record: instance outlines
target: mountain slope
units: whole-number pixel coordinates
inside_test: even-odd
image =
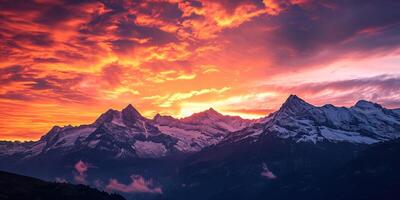
[[[187,159],[184,166],[179,170],[178,179],[181,180],[181,184],[170,190],[166,190],[164,195],[165,199],[177,200],[189,198],[195,200],[207,199],[212,200],[222,200],[235,199],[239,200],[254,199],[311,199],[303,192],[322,176],[329,173],[337,167],[350,161],[356,157],[358,152],[368,147],[368,145],[361,145],[350,143],[335,143],[323,141],[316,144],[310,143],[298,143],[295,141],[281,138],[271,135],[250,143],[243,141],[210,147],[194,155]]]
[[[179,175],[184,183],[184,187],[179,187],[165,193],[165,199],[172,199],[176,200],[189,198],[194,199],[224,200],[233,199],[269,199],[273,200],[284,199],[294,199],[301,200],[312,199],[345,200],[351,199],[360,200],[370,200],[374,199],[393,200],[397,199],[400,194],[399,187],[400,174],[398,170],[400,166],[400,139],[392,140],[371,145],[346,143],[335,143],[323,141],[316,144],[299,142],[292,140],[283,139],[275,136],[269,136],[250,144],[245,142],[237,143],[215,147],[202,152],[191,158],[187,165],[182,169]]]
[[[196,152],[208,146],[216,144],[232,132],[240,130],[247,127],[255,122],[255,120],[249,120],[234,116],[225,116],[210,108],[211,109],[198,113],[196,113],[188,117],[181,119],[177,119],[167,116],[155,115],[154,122],[161,132],[179,140],[175,146],[177,149],[184,152]]]
[[[396,108],[398,109],[393,109],[393,113],[394,112],[400,115],[400,108]]]
[[[400,173],[398,170],[400,166],[400,157],[398,156],[400,153],[400,140],[397,139],[377,144],[360,153],[358,157],[345,165],[328,176],[325,180],[329,180],[329,184],[327,181],[322,181],[322,194],[331,197],[327,199],[335,199],[339,200],[352,199],[356,200],[367,199],[375,199],[392,200],[397,199],[400,194],[399,187]]]
[[[37,199],[44,200],[52,200],[56,199],[61,200],[72,200],[70,199],[79,200],[125,200],[122,196],[115,194],[109,194],[105,192],[101,192],[95,189],[82,185],[74,185],[66,183],[52,183],[33,178],[10,173],[6,172],[0,171],[0,199],[15,200]]]

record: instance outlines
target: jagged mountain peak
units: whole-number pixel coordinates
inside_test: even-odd
[[[141,117],[143,116],[131,105],[133,104],[130,104],[127,106],[121,111],[123,115],[127,115]]]
[[[302,99],[295,95],[293,95],[291,94],[283,104],[277,113],[278,116],[280,112],[281,113],[286,113],[290,115],[292,115],[296,113],[303,112],[311,109],[315,107]]]
[[[113,123],[122,126],[126,124],[133,123],[137,121],[138,120],[144,120],[145,118],[130,104],[120,111],[112,109],[107,110],[106,112],[101,115],[100,116],[93,124],[97,126],[98,126],[104,123]]]
[[[298,97],[298,96],[294,94],[290,94],[287,99],[288,100],[302,100],[302,99]]]
[[[283,105],[312,105],[308,103],[307,102],[300,98],[296,95],[291,94],[290,96],[289,94],[289,96]]]
[[[133,127],[137,126],[137,122],[140,122],[141,126],[145,126],[143,125],[147,119],[140,114],[130,103],[128,106],[121,111],[121,120],[123,123],[124,124],[129,127]]]

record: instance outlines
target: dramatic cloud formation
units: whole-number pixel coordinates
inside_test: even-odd
[[[150,178],[150,180],[145,180],[145,178],[139,175],[132,175],[131,178],[132,182],[130,184],[126,185],[122,183],[115,179],[111,179],[106,187],[107,192],[108,191],[115,191],[127,193],[154,193],[161,194],[163,190],[159,187],[154,186],[153,182]]]
[[[360,98],[378,102],[390,108],[400,107],[400,99],[398,93],[400,72],[400,2],[396,0],[347,0],[241,0],[233,1],[187,0],[108,1],[84,0],[72,1],[56,0],[52,1],[34,0],[1,0],[0,13],[0,139],[13,140],[36,140],[54,125],[91,123],[101,113],[110,108],[120,109],[131,103],[147,117],[152,117],[157,113],[182,117],[212,107],[223,113],[252,118],[261,117],[277,109],[290,93],[294,93],[315,104],[333,103],[342,106],[350,106]]]

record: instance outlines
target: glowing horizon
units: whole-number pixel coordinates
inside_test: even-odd
[[[0,10],[0,107],[0,140],[36,140],[55,125],[75,125],[91,123],[102,113],[110,108],[120,109],[131,103],[144,116],[152,118],[156,113],[178,117],[185,117],[212,107],[223,114],[236,115],[246,118],[262,117],[279,108],[289,94],[295,94],[314,105],[333,104],[339,106],[352,106],[357,100],[364,99],[379,103],[388,108],[400,108],[400,17],[398,2],[373,0],[363,3],[352,1],[279,0],[197,1],[166,0],[132,1],[62,1],[30,0],[26,1],[3,1]],[[369,15],[375,20],[367,20]]]

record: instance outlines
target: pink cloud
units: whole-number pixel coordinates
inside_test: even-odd
[[[277,177],[273,172],[269,170],[269,169],[265,163],[264,162],[262,166],[263,170],[260,175],[269,179],[276,179]]]
[[[115,179],[111,179],[106,187],[107,192],[108,191],[117,191],[127,193],[154,193],[161,194],[163,190],[159,187],[155,187],[152,180],[145,180],[143,176],[137,175],[132,175],[131,177],[132,181],[130,184],[126,185],[122,183]]]
[[[79,160],[75,165],[74,167],[77,173],[74,177],[75,181],[78,183],[82,184],[86,184],[86,173],[89,167],[89,164],[84,162],[85,161]]]

